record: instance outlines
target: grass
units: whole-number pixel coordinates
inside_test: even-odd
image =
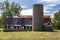
[[[3,32],[3,29],[1,29],[0,32],[0,40],[60,40],[60,30],[53,30],[56,32],[40,32],[36,31],[38,32],[34,31],[36,32],[32,31],[28,31],[16,32]]]
[[[0,35],[0,40],[60,40],[60,32],[1,32]]]
[[[0,28],[0,32],[3,32],[3,30],[4,29]]]

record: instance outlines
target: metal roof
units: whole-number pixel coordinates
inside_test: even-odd
[[[5,18],[32,18],[34,16],[28,15],[22,15],[24,16],[19,16],[21,17],[17,16],[9,17],[8,16]],[[44,15],[43,18],[50,18],[50,16],[46,15]]]

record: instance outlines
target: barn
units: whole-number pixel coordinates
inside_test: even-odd
[[[33,15],[27,15],[15,16],[6,16],[4,23],[4,31],[24,31],[28,30],[39,31],[44,29],[44,27],[43,27],[45,23],[50,22],[51,22],[51,20],[50,16],[46,15],[43,15],[43,5],[41,4],[34,4],[33,7]]]
[[[22,15],[24,16],[19,16],[21,17],[17,16],[10,17],[8,16],[6,17],[4,23],[4,30],[7,31],[21,31],[32,30],[32,16],[30,15]],[[46,15],[43,16],[44,20],[44,23],[47,23],[48,21],[52,21],[51,20],[50,16]]]

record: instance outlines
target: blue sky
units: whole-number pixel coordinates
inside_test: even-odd
[[[14,1],[17,3],[19,3],[23,9],[21,13],[23,15],[32,15],[33,13],[33,4],[43,4],[44,6],[44,14],[49,15],[53,15],[54,13],[55,12],[59,10],[60,10],[60,0],[9,0],[10,3]],[[0,2],[3,2],[5,0],[0,0]],[[1,16],[1,12],[0,10],[0,14]]]

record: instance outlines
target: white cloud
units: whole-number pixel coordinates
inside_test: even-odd
[[[21,8],[27,8],[27,6],[21,6]]]
[[[47,9],[53,9],[51,7],[45,6],[44,7],[44,13],[49,13],[51,12]]]
[[[60,4],[60,0],[34,0],[38,3],[43,3],[44,5],[44,13],[50,13],[50,9],[53,9],[53,7],[59,4]]]
[[[53,7],[59,4],[60,4],[60,0],[34,0],[38,3],[44,3],[44,15],[53,15],[53,12],[52,14],[48,14],[52,11],[49,10],[54,8]],[[26,10],[22,10],[21,14],[24,15],[33,15],[33,10],[32,9],[28,9]],[[27,6],[20,6],[23,8],[27,8]]]
[[[25,10],[22,10],[21,13],[23,15],[33,15],[33,9],[29,9]],[[44,10],[44,14],[49,13],[51,12],[47,10],[48,6],[47,9],[45,6],[43,12]],[[46,14],[49,15],[51,14]]]
[[[50,13],[50,11],[46,11],[46,9],[44,12],[45,14]]]
[[[22,10],[21,14],[24,15],[33,15],[33,10],[32,9],[28,9],[26,10]]]
[[[45,5],[44,6],[52,7],[57,5],[55,4],[47,4]]]
[[[34,0],[38,3],[42,3],[42,2],[52,6],[57,6],[55,5],[60,4],[60,0]]]
[[[24,15],[33,15],[33,9],[29,9],[25,10],[22,10],[21,14]],[[50,14],[45,14],[44,12],[44,15],[52,15]],[[45,10],[43,11],[49,13],[49,11],[45,11]]]
[[[41,2],[50,3],[59,3],[60,1],[60,0],[36,0],[37,3]]]
[[[56,6],[56,4],[49,4],[51,5],[46,5],[49,6]]]
[[[41,2],[53,3],[54,3],[58,0],[41,0]]]
[[[33,15],[33,9],[29,9],[25,10],[22,10],[21,14],[24,15]],[[45,13],[42,15],[50,15],[52,19],[53,15],[54,14],[45,14]],[[50,12],[48,11],[43,11],[46,12]]]

